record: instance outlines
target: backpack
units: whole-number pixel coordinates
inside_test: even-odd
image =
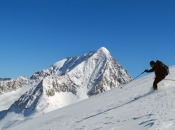
[[[169,73],[169,69],[167,65],[166,65],[162,62],[158,60],[156,62],[156,66],[157,64],[160,69],[163,75],[164,74],[166,77]]]

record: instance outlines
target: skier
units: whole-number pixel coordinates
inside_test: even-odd
[[[160,61],[158,59],[156,62],[152,61],[150,62],[150,66],[153,68],[149,70],[147,69],[144,71],[148,73],[151,72],[155,72],[155,79],[153,83],[153,86],[154,90],[157,90],[157,84],[164,79],[166,79],[164,78],[168,75],[169,71],[168,67]]]

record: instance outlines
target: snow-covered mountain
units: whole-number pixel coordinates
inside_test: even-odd
[[[88,130],[150,130],[174,130],[175,128],[175,82],[167,79],[175,79],[175,66],[170,68],[170,75],[166,76],[166,80],[161,81],[158,85],[158,90],[154,91],[152,88],[152,84],[154,80],[154,74],[147,76],[137,80],[133,81],[125,86],[121,89],[119,87],[112,90],[90,98],[51,112],[34,119],[27,119],[26,117],[22,117],[20,114],[10,113],[0,122],[0,128],[3,130],[47,130],[45,129],[54,130],[81,130],[79,129]]]
[[[21,76],[15,79],[6,78],[4,79],[1,78],[0,81],[0,94],[7,93],[8,92],[15,91],[15,90],[20,88],[25,85],[28,84],[28,80],[25,76]]]
[[[0,81],[1,86],[2,90],[1,99],[3,99],[11,94],[13,98],[11,101],[8,101],[8,105],[3,105],[5,106],[9,105],[9,109],[4,107],[0,110],[4,110],[8,109],[7,113],[13,112],[18,113],[22,113],[25,117],[30,115],[34,116],[38,116],[41,114],[49,112],[62,107],[76,102],[90,97],[97,94],[102,93],[120,85],[124,84],[132,80],[125,69],[111,56],[109,51],[103,47],[95,51],[91,52],[82,56],[76,57],[70,57],[57,62],[48,69],[40,71],[35,72],[29,79],[23,76],[16,79],[8,79]],[[2,104],[6,104],[6,100],[0,100]],[[21,95],[22,91],[24,93]]]
[[[102,93],[127,82],[131,81],[131,78],[119,63],[111,56],[109,52],[106,48],[103,47],[98,50],[84,55],[79,57],[71,57],[62,60],[56,63],[49,68],[40,72],[36,72],[30,79],[32,80],[41,81],[37,86],[32,88],[32,89],[21,96],[7,111],[10,112],[22,113],[26,116],[30,115],[34,113],[36,114],[46,113],[62,107],[76,102],[97,94]]]
[[[11,78],[0,78],[0,82],[1,81],[11,80]]]

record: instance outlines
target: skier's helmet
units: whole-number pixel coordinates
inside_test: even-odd
[[[154,61],[150,61],[150,65],[154,65],[156,63]]]

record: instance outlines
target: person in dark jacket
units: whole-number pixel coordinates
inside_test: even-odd
[[[159,67],[158,63],[153,61],[152,62],[151,60],[150,65],[152,68],[153,69],[147,70],[144,71],[148,73],[151,72],[155,72],[155,79],[153,83],[154,90],[157,90],[157,84],[164,79],[166,75],[164,73],[161,68],[162,67]]]

